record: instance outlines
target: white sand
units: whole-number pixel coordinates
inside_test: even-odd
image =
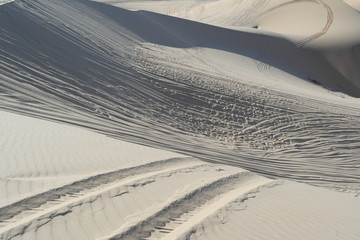
[[[287,182],[271,188],[262,188],[258,193],[249,195],[232,202],[222,208],[202,222],[197,224],[188,239],[237,239],[240,237],[246,239],[317,239],[354,239],[358,238],[360,231],[357,226],[360,224],[360,217],[352,212],[358,212],[359,199],[353,198],[348,198],[342,194],[294,183]]]
[[[0,5],[1,5],[15,1],[13,0],[0,0]]]
[[[0,240],[99,239],[280,239],[329,239],[354,240],[360,238],[360,161],[360,100],[354,96],[360,97],[360,39],[358,1],[322,0],[297,1],[279,0],[207,0],[135,1],[119,0],[77,1],[19,0],[0,2]]]
[[[239,1],[228,0],[218,1],[206,1],[202,2],[190,1],[170,1],[170,4],[164,4],[160,1],[109,1],[103,0],[99,2],[108,2],[113,5],[134,10],[147,10],[202,22],[229,28],[237,28],[243,26],[255,26],[260,29],[259,33],[270,32],[279,34],[293,42],[299,47],[311,49],[331,63],[332,67],[342,75],[344,79],[339,76],[334,77],[333,73],[326,76],[322,72],[330,72],[331,66],[321,65],[318,60],[313,61],[311,56],[304,57],[317,69],[310,70],[311,66],[306,66],[304,70],[299,66],[286,66],[282,61],[281,66],[288,71],[306,73],[308,78],[315,79],[328,87],[335,89],[339,87],[348,92],[352,92],[356,88],[356,92],[360,92],[360,74],[358,70],[359,60],[358,47],[360,43],[360,31],[356,24],[360,21],[360,14],[352,9],[342,1],[334,0],[288,1],[283,0],[251,1],[247,0]],[[293,55],[291,62],[299,61],[300,52],[287,52],[287,55]],[[262,55],[269,56],[274,55],[267,48]],[[270,65],[275,65],[275,59],[269,58]],[[350,5],[355,6],[359,2],[349,1]],[[244,28],[240,31],[249,31]]]
[[[344,0],[344,2],[348,4],[355,9],[359,11],[360,9],[360,1],[358,0]]]
[[[17,115],[1,111],[0,136],[1,157],[0,168],[0,185],[2,190],[0,194],[0,208],[13,202],[38,193],[96,175],[160,160],[182,156],[181,155],[116,140],[81,129],[64,125]]]

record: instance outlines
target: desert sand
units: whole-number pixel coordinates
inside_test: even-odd
[[[185,0],[140,0],[71,0],[2,0],[0,7],[0,240],[97,239],[200,239],[250,239],[265,240],[332,239],[351,240],[360,239],[360,69],[360,6],[358,0]]]

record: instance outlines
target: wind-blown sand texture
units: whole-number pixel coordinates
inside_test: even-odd
[[[65,0],[17,0],[0,2],[0,240],[39,239],[228,239],[332,239],[351,240],[360,239],[360,68],[360,18],[357,1],[323,0],[193,0],[189,1]]]

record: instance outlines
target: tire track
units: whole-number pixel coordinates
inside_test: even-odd
[[[327,103],[272,90],[249,84],[231,82],[226,71],[193,52],[186,54],[178,51],[180,57],[194,59],[202,64],[199,70],[190,65],[186,66],[171,62],[173,56],[164,50],[162,55],[132,51],[119,44],[112,47],[122,47],[118,54],[115,50],[106,58],[103,53],[93,51],[87,44],[79,54],[69,55],[67,59],[72,64],[65,64],[63,72],[55,62],[50,67],[32,59],[8,50],[8,38],[22,39],[21,35],[15,34],[2,41],[6,65],[2,71],[4,80],[0,84],[5,91],[0,97],[2,101],[1,108],[18,113],[53,120],[84,127],[109,136],[145,145],[189,154],[211,162],[219,162],[237,166],[272,177],[284,177],[319,184],[328,183],[334,187],[347,182],[359,186],[359,171],[353,168],[351,176],[346,177],[351,167],[358,163],[359,148],[351,151],[359,140],[359,109]],[[77,37],[87,35],[100,46],[108,46],[125,41],[123,37],[112,38],[111,42],[90,36],[87,28],[83,29],[69,21],[65,21],[74,14],[72,8],[84,13],[84,6],[73,6],[74,2],[62,2],[70,5],[65,8],[70,11],[48,11],[55,2],[41,1],[34,5],[32,1],[25,1],[30,9],[38,10],[40,5],[44,9],[38,15],[45,14],[60,19],[51,26],[60,26],[67,38],[74,39],[74,31]],[[10,10],[19,23],[23,23],[23,19],[32,19],[31,11],[15,8]],[[94,29],[99,36],[108,36],[112,31],[103,31],[105,25],[99,26],[89,18],[85,18]],[[345,126],[350,133],[346,139],[330,133],[329,129],[343,129]],[[84,56],[95,61],[78,62],[80,73],[69,71],[78,60],[76,56]],[[31,25],[35,27],[47,23],[47,18]],[[32,56],[43,48],[37,47],[27,53]],[[338,167],[339,159],[335,154],[339,154],[346,165]],[[202,68],[210,68],[215,65],[213,69],[217,74],[205,72]],[[48,53],[47,60],[55,59],[56,54]],[[14,45],[21,46],[23,42],[15,40]],[[14,65],[10,73],[8,65]],[[7,32],[12,33],[11,28],[7,28]],[[9,63],[9,58],[17,61]],[[124,31],[114,27],[119,32]],[[309,135],[304,136],[301,131]]]
[[[108,238],[114,240],[122,239],[123,240],[140,240],[161,239],[181,227],[185,228],[193,226],[194,221],[200,221],[205,217],[204,212],[200,211],[206,209],[211,209],[211,211],[206,211],[208,215],[226,204],[238,196],[271,182],[272,180],[257,176],[249,172],[243,172],[224,177],[191,192],[166,206],[160,211],[146,219],[135,224],[127,230]],[[168,239],[175,239],[171,237]]]
[[[208,186],[212,186],[216,183],[220,184],[227,179],[240,176],[248,176],[254,179],[256,176],[249,172],[242,172],[242,170],[226,167],[220,168],[213,165],[187,159],[187,161],[177,164],[168,164],[158,171],[147,168],[143,173],[109,184],[78,192],[72,192],[62,196],[58,199],[46,202],[42,205],[23,211],[13,218],[2,221],[2,225],[0,228],[0,239],[10,240],[20,235],[20,239],[27,239],[31,236],[39,234],[41,228],[49,229],[52,226],[59,223],[59,219],[64,219],[65,222],[74,220],[74,218],[81,219],[85,216],[88,220],[83,222],[81,231],[84,230],[100,221],[112,221],[109,227],[103,231],[99,230],[97,237],[107,235],[117,229],[128,229],[128,226],[135,222],[144,221],[154,214],[156,215],[165,207],[172,203],[184,198],[191,198],[193,193],[207,189]],[[156,189],[156,194],[162,195],[159,197],[149,196],[148,200],[142,201],[139,197],[143,196]],[[75,232],[66,230],[63,237],[73,235]],[[63,223],[57,225],[57,229],[65,227]],[[165,183],[173,187],[163,189]],[[195,176],[197,180],[192,182]],[[99,216],[103,220],[97,220]],[[119,211],[118,207],[124,211]],[[42,234],[47,230],[42,230]],[[54,237],[49,235],[48,238]]]
[[[333,11],[329,5],[324,2],[324,0],[294,0],[284,3],[283,3],[270,9],[259,15],[260,16],[275,10],[282,7],[289,5],[294,4],[301,2],[313,2],[318,4],[325,8],[327,12],[327,17],[325,26],[318,32],[307,37],[301,41],[297,42],[296,45],[297,47],[301,48],[308,44],[309,43],[319,38],[327,33],[334,21],[334,15]],[[262,70],[262,65],[259,70]]]
[[[327,33],[334,21],[334,15],[333,11],[329,5],[327,4],[322,0],[317,0],[317,2],[325,8],[327,12],[327,20],[325,25],[322,30],[318,32],[297,43],[296,46],[300,48],[304,47],[304,46],[313,41],[319,38]]]
[[[350,172],[346,169],[357,162],[354,151],[358,152],[357,144],[359,137],[358,109],[301,97],[253,86],[227,84],[225,81],[221,83],[213,81],[206,82],[203,76],[201,81],[192,83],[200,88],[182,87],[161,83],[161,75],[157,74],[158,83],[174,100],[178,100],[177,109],[187,108],[186,113],[178,114],[175,107],[166,115],[171,117],[166,121],[177,129],[215,139],[241,155],[244,151],[244,145],[254,149],[266,150],[264,156],[267,160],[260,163],[269,171],[266,175],[271,177],[274,173],[294,179],[324,186],[331,186],[344,187],[349,182],[352,188],[359,189],[355,182],[359,181],[356,168]],[[175,76],[178,82],[185,82],[187,72],[175,74],[171,69],[167,70],[165,66],[154,69],[147,69],[149,73],[166,72]],[[258,172],[256,165],[257,160],[253,158],[252,163],[242,161],[242,167]],[[334,133],[333,129],[339,129],[346,132],[347,136]],[[218,89],[226,90],[235,89],[233,93],[221,94]],[[159,112],[169,112],[165,108],[153,107]],[[339,157],[348,161],[339,167]],[[296,169],[308,169],[298,175]],[[154,119],[161,117],[155,114]],[[192,73],[192,77],[196,77],[196,73]],[[262,167],[261,174],[265,173]]]
[[[164,236],[162,240],[185,239],[190,239],[189,236],[196,232],[196,228],[209,218],[226,209],[230,206],[235,203],[239,208],[246,209],[244,202],[250,199],[256,198],[256,194],[261,192],[261,189],[266,188],[272,188],[280,185],[283,183],[280,181],[267,180],[263,179],[264,180],[257,179],[256,181],[250,182],[245,185],[230,191],[224,195],[220,196],[208,205],[201,207],[188,221],[181,225],[173,231]],[[154,240],[159,238],[150,238]]]
[[[162,172],[167,172],[175,169],[198,165],[200,163],[191,158],[175,158],[151,163],[140,166],[118,170],[113,172],[98,175],[55,189],[33,196],[7,206],[0,209],[0,232],[2,227],[7,227],[10,223],[15,222],[16,216],[30,211],[41,209],[43,205],[50,203],[59,203],[63,202],[60,198],[66,197],[75,198],[81,196],[86,192],[89,192],[100,187],[104,187],[128,178],[135,177],[148,176]]]

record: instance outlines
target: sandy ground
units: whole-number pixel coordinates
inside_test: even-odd
[[[278,0],[136,1],[77,1],[22,0],[0,2],[0,239],[209,239],[359,239],[360,173],[360,101],[359,68],[360,58],[359,15],[357,1],[319,0],[297,1]]]
[[[14,202],[3,203],[0,209],[0,239],[220,239],[233,239],[240,235],[250,239],[297,239],[305,236],[309,239],[354,239],[359,233],[360,216],[353,213],[358,210],[360,199],[346,194],[286,181],[268,179],[238,168],[222,165],[205,163],[193,158],[115,140],[85,130],[8,113],[1,112],[2,119],[6,119],[7,124],[1,124],[1,134],[2,149],[8,150],[2,160],[10,160],[2,173],[2,200]],[[71,152],[71,148],[67,144],[76,146],[78,154]],[[13,130],[10,136],[6,134],[9,127]],[[16,148],[18,157],[11,156]],[[40,157],[33,150],[40,151]]]

